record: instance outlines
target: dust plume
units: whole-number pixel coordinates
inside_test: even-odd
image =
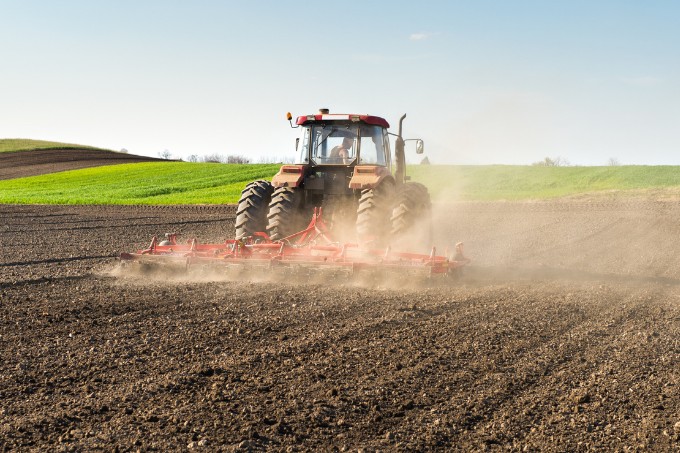
[[[432,203],[432,234],[428,237],[427,222],[423,218],[407,237],[391,242],[392,250],[429,254],[434,246],[438,255],[452,256],[456,243],[463,242],[465,256],[471,260],[464,270],[464,276],[457,284],[486,284],[564,280],[574,282],[604,282],[615,286],[633,282],[674,287],[680,282],[680,272],[673,243],[680,233],[680,211],[677,199],[614,196],[541,201],[503,202],[475,202],[458,200],[454,189],[438,196]],[[129,281],[150,279],[185,282],[196,281],[244,281],[275,282],[279,281],[372,287],[407,287],[419,278],[407,276],[376,275],[350,278],[340,273],[305,270],[296,273],[272,275],[266,272],[231,272],[202,270],[186,274],[182,271],[169,274],[147,270],[143,273],[130,275],[127,268],[124,275],[118,269],[111,274]],[[343,233],[354,232],[351,224],[340,229],[339,239],[345,240]],[[216,236],[224,237],[226,231],[219,231]]]
[[[621,198],[510,202],[473,202],[437,200],[433,205],[433,219],[435,226],[435,242],[464,241],[466,254],[473,260],[467,272],[496,281],[537,280],[552,280],[559,279],[621,282],[626,280],[668,284],[676,284],[680,271],[675,264],[674,252],[667,242],[668,233],[679,234],[677,202]]]
[[[142,286],[150,282],[157,283],[161,282],[169,285],[180,284],[245,282],[254,283],[282,283],[298,285],[314,285],[382,289],[413,289],[455,284],[457,280],[448,276],[439,276],[431,277],[423,272],[405,272],[382,270],[361,271],[353,273],[335,269],[306,268],[271,270],[247,268],[228,269],[220,266],[212,267],[198,266],[187,269],[177,267],[156,265],[150,266],[133,262],[120,262],[102,271],[100,275],[116,278],[120,283],[135,286]]]

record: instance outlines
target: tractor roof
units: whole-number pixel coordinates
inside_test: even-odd
[[[380,117],[363,114],[313,114],[315,115],[298,116],[296,123],[298,125],[304,125],[316,122],[343,121],[347,121],[362,122],[366,124],[375,125],[385,128],[389,128],[389,123],[384,119]]]

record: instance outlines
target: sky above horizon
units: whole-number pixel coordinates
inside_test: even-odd
[[[173,157],[186,159],[191,155],[243,155],[255,161],[294,156],[295,132],[285,119],[285,114],[306,115],[324,107],[335,113],[368,113],[386,118],[393,127],[405,112],[404,136],[425,140],[425,154],[433,164],[529,164],[547,157],[560,157],[575,165],[605,165],[612,158],[622,164],[680,164],[680,1],[580,1],[356,1],[307,3],[155,0],[104,2],[73,0],[64,2],[1,0],[0,57],[2,100],[0,107],[0,138],[27,138],[78,143],[151,156],[168,151]]]

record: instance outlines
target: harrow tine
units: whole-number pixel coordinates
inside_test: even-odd
[[[387,260],[390,254],[391,250],[391,246],[388,245],[386,248],[385,252],[383,256],[383,260]]]
[[[155,254],[157,243],[157,237],[154,235],[148,248],[142,251],[141,254],[145,255],[148,254]]]

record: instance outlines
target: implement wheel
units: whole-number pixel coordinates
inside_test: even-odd
[[[265,232],[267,224],[267,214],[273,191],[274,190],[270,182],[262,180],[258,180],[248,184],[242,192],[239,201],[236,218],[236,233],[235,238],[240,239],[252,235],[257,232]]]

